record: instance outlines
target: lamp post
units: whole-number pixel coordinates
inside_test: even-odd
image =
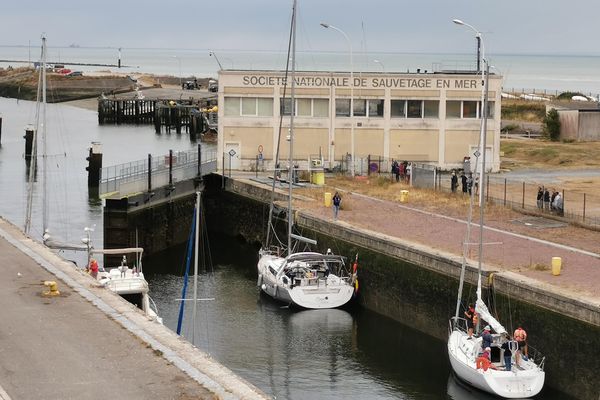
[[[350,111],[351,133],[351,174],[353,178],[355,175],[355,156],[354,133],[354,126],[353,115],[354,117],[353,100],[354,100],[353,95],[354,82],[353,75],[353,56],[352,45],[350,40],[347,34],[342,30],[332,25],[322,22],[320,24],[323,28],[332,29],[337,31],[343,35],[349,45],[350,57]]]
[[[488,82],[489,66],[481,68],[481,64],[487,65],[488,63],[485,57],[485,48],[481,33],[481,32],[471,25],[459,19],[454,19],[453,22],[458,25],[466,26],[474,32],[477,39],[478,47],[478,51],[477,74],[481,71],[482,81],[481,104],[481,110],[480,115],[481,119],[480,140],[479,152],[482,157],[482,166],[479,172],[479,204],[481,209],[483,209],[483,188],[485,187],[484,176],[486,157],[486,151],[487,117],[487,94]]]
[[[218,58],[217,59],[217,55],[213,52],[215,51],[210,50],[209,52],[209,56],[210,56],[214,57],[216,61],[219,66],[219,69],[222,70],[223,70],[223,68]]]
[[[382,61],[378,60],[379,59],[374,59],[373,62],[379,64],[381,67],[383,72],[385,72],[385,67]]]
[[[173,55],[173,58],[177,59],[179,68],[179,79],[180,87],[182,87],[182,76],[181,63],[181,59],[177,55]]]

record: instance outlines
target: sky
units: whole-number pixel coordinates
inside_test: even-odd
[[[453,24],[452,19],[461,19],[481,31],[488,54],[541,54],[600,55],[600,42],[598,38],[598,17],[600,13],[600,0],[574,0],[570,2],[551,0],[298,0],[298,34],[297,47],[299,51],[345,51],[349,46],[341,34],[321,27],[319,22],[326,22],[339,28],[347,34],[354,49],[371,52],[412,53],[469,53],[475,48],[474,33],[465,27]],[[46,34],[50,46],[65,46],[76,44],[82,47],[101,47],[284,51],[287,47],[292,0],[145,0],[62,1],[23,0],[3,2],[0,18],[0,46],[38,44],[42,33]]]

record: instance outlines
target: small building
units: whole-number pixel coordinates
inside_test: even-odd
[[[462,168],[465,157],[472,157],[479,145],[482,110],[482,77],[474,72],[408,73],[354,73],[352,86],[349,72],[303,72],[296,72],[294,158],[297,165],[304,169],[312,159],[319,158],[325,168],[336,168],[352,153],[352,141],[354,145],[355,159],[380,158],[431,164],[443,169]],[[288,140],[291,108],[290,85],[285,86],[286,79],[284,71],[244,71],[220,70],[219,75],[219,107],[218,148],[220,169],[224,160],[226,168],[251,170],[259,159],[267,169],[273,168],[278,144],[282,161],[288,158]],[[489,109],[487,126],[486,160],[487,170],[499,171],[501,88],[502,77],[491,73],[489,80]],[[354,116],[350,112],[351,97],[354,104]]]
[[[546,113],[551,109],[556,109],[559,115],[560,127],[560,139],[568,141],[596,141],[600,140],[600,104],[597,102],[559,102],[546,105]]]

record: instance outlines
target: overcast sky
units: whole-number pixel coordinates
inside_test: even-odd
[[[305,51],[346,51],[347,45],[339,33],[319,27],[319,22],[324,21],[345,31],[351,39],[353,48],[376,52],[469,53],[475,46],[472,32],[451,22],[456,17],[478,28],[483,34],[487,52],[491,54],[567,54],[600,55],[600,0],[556,0],[299,0],[298,49]],[[45,32],[52,47],[69,45],[135,48],[169,48],[235,50],[269,50],[280,51],[286,48],[292,0],[139,0],[71,1],[20,0],[3,2],[0,14],[0,45],[23,45],[39,43],[40,33]]]

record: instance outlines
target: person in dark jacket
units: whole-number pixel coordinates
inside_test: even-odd
[[[455,171],[453,171],[451,177],[451,192],[454,193],[455,193],[458,186],[458,178]]]
[[[468,189],[467,186],[467,178],[463,171],[462,173],[461,171],[461,182],[462,190],[463,194],[466,194]]]
[[[544,209],[547,211],[551,210],[550,209],[550,193],[548,189],[546,188],[544,192],[543,199],[544,205]]]
[[[338,192],[336,192],[332,200],[333,202],[333,208],[334,216],[334,220],[337,220],[338,215],[340,206],[341,204],[341,197]]]

